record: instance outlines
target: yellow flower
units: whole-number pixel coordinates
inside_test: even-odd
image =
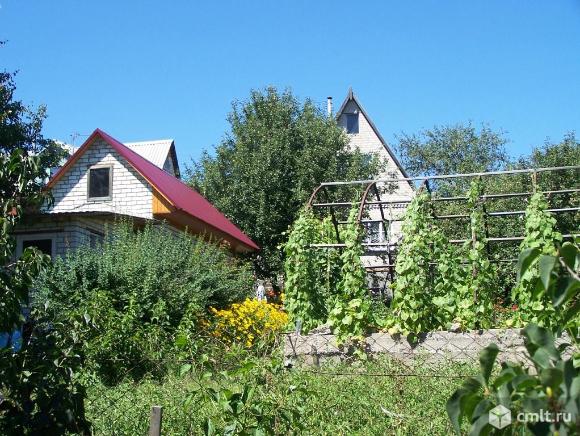
[[[273,341],[275,333],[281,332],[288,323],[288,317],[286,313],[282,311],[281,306],[261,301],[247,299],[241,303],[234,303],[228,308],[220,310],[214,308],[210,308],[211,320],[206,320],[203,325],[207,327],[213,336],[219,338],[228,344],[237,342],[249,348],[256,344],[257,341]]]

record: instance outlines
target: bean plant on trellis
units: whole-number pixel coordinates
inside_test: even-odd
[[[546,262],[545,258],[535,257],[533,262],[518,279],[518,284],[514,289],[512,295],[513,300],[518,303],[518,310],[516,314],[515,325],[521,325],[530,322],[546,327],[559,324],[559,316],[546,295],[541,293],[537,284],[542,270],[546,267],[542,262]],[[525,213],[525,237],[520,246],[520,250],[537,249],[543,255],[554,256],[562,242],[562,236],[556,229],[556,220],[548,210],[547,202],[543,194],[535,193],[531,198]]]
[[[323,293],[320,292],[319,286],[321,282],[320,266],[321,258],[320,251],[310,246],[320,241],[321,231],[321,223],[315,216],[310,208],[302,210],[290,231],[288,241],[284,246],[286,256],[285,265],[285,307],[289,314],[291,320],[298,325],[306,332],[326,321],[327,312]]]
[[[435,225],[431,205],[431,198],[428,192],[420,191],[408,206],[402,227],[403,237],[397,258],[395,269],[397,277],[393,285],[393,317],[389,322],[392,332],[416,333],[431,330],[447,324],[452,320],[455,309],[453,305],[453,287],[457,285],[451,280],[459,278],[452,248],[440,229]]]
[[[485,214],[481,181],[476,179],[472,182],[468,195],[468,205],[471,211],[470,218],[471,239],[459,250],[452,246],[434,220],[430,195],[424,191],[420,192],[407,209],[403,226],[403,239],[397,259],[396,268],[397,277],[393,286],[395,294],[393,304],[392,331],[417,332],[448,327],[453,323],[464,329],[490,326],[493,309],[491,291],[496,281],[496,272],[488,256],[486,241]]]
[[[468,290],[471,295],[462,296],[473,303],[470,309],[471,326],[487,328],[491,327],[491,318],[493,310],[492,295],[492,289],[497,283],[497,274],[496,269],[489,260],[486,237],[484,199],[482,198],[483,192],[483,186],[480,179],[475,179],[471,184],[468,194],[468,207],[471,211],[470,218],[471,241],[466,242],[465,249],[469,260],[468,269],[466,273],[466,281]]]
[[[366,272],[361,260],[363,249],[361,244],[363,235],[362,228],[356,219],[358,211],[354,207],[349,214],[348,224],[343,232],[345,247],[340,256],[341,263],[340,278],[338,285],[338,294],[335,299],[334,306],[329,315],[329,323],[340,344],[352,338],[360,337],[367,331],[371,318],[370,310],[371,306],[368,294],[368,287],[366,279]]]
[[[366,272],[360,258],[363,253],[361,242],[363,234],[361,225],[356,221],[357,210],[353,209],[349,215],[348,223],[339,235],[347,247],[339,253],[336,249],[318,250],[311,244],[331,242],[336,235],[334,227],[329,217],[319,220],[310,209],[305,209],[294,224],[289,234],[289,241],[284,247],[286,255],[285,267],[286,277],[285,289],[286,295],[285,307],[294,323],[301,326],[301,330],[308,331],[328,321],[341,343],[353,337],[362,335],[370,322],[370,302],[367,296]]]

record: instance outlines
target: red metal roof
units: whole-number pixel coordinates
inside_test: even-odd
[[[96,129],[86,141],[54,176],[47,185],[50,189],[84,152],[98,135],[109,144],[164,197],[177,209],[223,232],[254,250],[259,250],[259,246],[255,243],[200,194],[178,179],[169,174],[135,152],[100,129]]]

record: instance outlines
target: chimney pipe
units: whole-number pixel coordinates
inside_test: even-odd
[[[331,117],[333,113],[333,106],[332,97],[330,96],[328,97],[327,98],[327,113],[329,117]]]

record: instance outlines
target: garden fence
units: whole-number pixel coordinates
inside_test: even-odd
[[[152,406],[161,406],[163,410],[163,422],[161,434],[203,434],[203,417],[223,413],[219,405],[207,400],[208,390],[237,392],[243,388],[244,374],[237,372],[249,362],[258,362],[273,358],[281,362],[275,383],[299,384],[298,380],[308,379],[315,385],[333,384],[337,389],[348,389],[349,384],[362,382],[381,383],[384,387],[384,397],[398,396],[411,384],[420,385],[426,398],[432,394],[430,390],[444,379],[449,380],[449,384],[459,386],[462,379],[479,374],[479,351],[493,341],[500,349],[499,361],[520,362],[530,366],[522,338],[517,329],[467,332],[463,333],[435,332],[419,335],[415,343],[383,333],[371,334],[361,343],[339,347],[334,336],[325,330],[316,330],[307,335],[301,335],[291,332],[281,335],[273,346],[261,351],[233,347],[208,336],[207,350],[219,348],[221,355],[209,356],[209,360],[200,356],[188,359],[173,356],[157,359],[146,358],[134,361],[116,361],[124,370],[118,375],[114,383],[105,383],[97,377],[87,379],[85,409],[95,435],[146,434],[151,425]],[[377,403],[369,413],[392,414],[397,417],[397,411],[385,410]],[[227,370],[234,375],[230,378],[219,377]],[[568,343],[565,337],[558,340],[558,344]],[[563,354],[568,355],[572,352],[569,346]],[[254,377],[253,383],[259,384],[260,377]],[[414,419],[410,415],[398,419]],[[143,366],[148,372],[140,371]]]

